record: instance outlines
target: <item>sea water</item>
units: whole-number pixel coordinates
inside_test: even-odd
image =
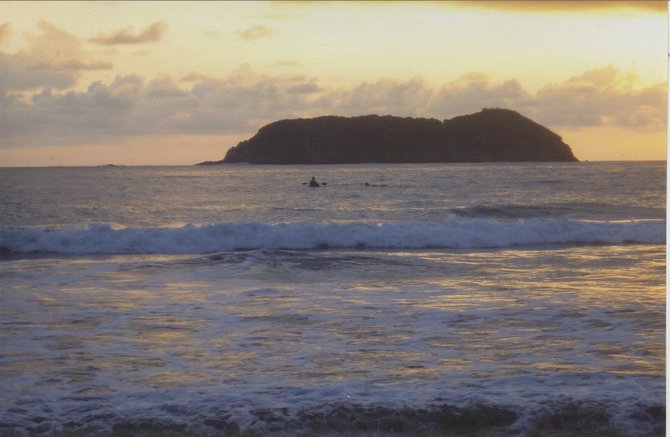
[[[589,163],[585,162],[392,165],[39,168],[0,168],[0,434],[203,435],[659,435],[665,434],[665,252],[666,162]],[[312,176],[325,184],[315,189],[305,185]]]

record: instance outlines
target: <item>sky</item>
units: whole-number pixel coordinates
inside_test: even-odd
[[[373,114],[446,119],[494,107],[513,109],[559,134],[580,160],[666,160],[667,147],[668,16],[666,2],[559,1],[341,2],[16,2],[0,1],[0,166],[91,165],[184,165],[223,158],[227,149],[254,135],[263,125],[281,119],[332,115],[351,116]]]

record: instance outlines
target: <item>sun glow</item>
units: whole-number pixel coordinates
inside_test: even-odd
[[[99,154],[99,149],[118,144],[122,163],[155,163],[157,144],[176,144],[162,154],[160,164],[189,163],[218,158],[241,138],[247,138],[265,123],[283,118],[376,113],[444,119],[494,106],[515,109],[563,135],[581,159],[666,159],[665,124],[646,114],[666,114],[667,9],[654,2],[622,5],[616,2],[272,2],[90,2],[4,2],[0,8],[7,22],[0,22],[0,54],[4,59],[0,84],[5,103],[0,150],[1,165],[46,165],[39,147],[59,147],[53,156],[55,164],[91,163],[112,153]],[[574,78],[588,78],[589,98],[580,100]],[[204,148],[190,158],[189,147]],[[609,76],[597,76],[592,72],[608,72]]]

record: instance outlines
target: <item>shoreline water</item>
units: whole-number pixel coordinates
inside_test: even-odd
[[[440,166],[363,166],[327,170],[328,189],[316,194],[299,185],[305,168],[253,169],[116,168],[70,172],[59,170],[16,172],[0,184],[6,214],[0,227],[0,246],[10,247],[0,258],[0,434],[199,435],[598,435],[653,436],[665,434],[665,167],[659,164],[567,167],[516,165],[448,167]],[[365,190],[363,179],[392,186]],[[575,226],[582,237],[560,242]],[[259,242],[254,247],[235,251],[244,242]],[[434,247],[439,241],[470,242]],[[506,243],[490,249],[492,240]]]

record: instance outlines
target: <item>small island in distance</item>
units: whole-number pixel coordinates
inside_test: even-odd
[[[570,148],[556,133],[514,111],[496,108],[483,110],[474,114],[459,116],[441,122],[436,119],[370,115],[353,117],[327,116],[305,119],[280,120],[264,126],[251,138],[242,142],[228,150],[223,160],[203,162],[197,165],[212,165],[228,163],[271,164],[316,164],[482,162],[577,161]]]

